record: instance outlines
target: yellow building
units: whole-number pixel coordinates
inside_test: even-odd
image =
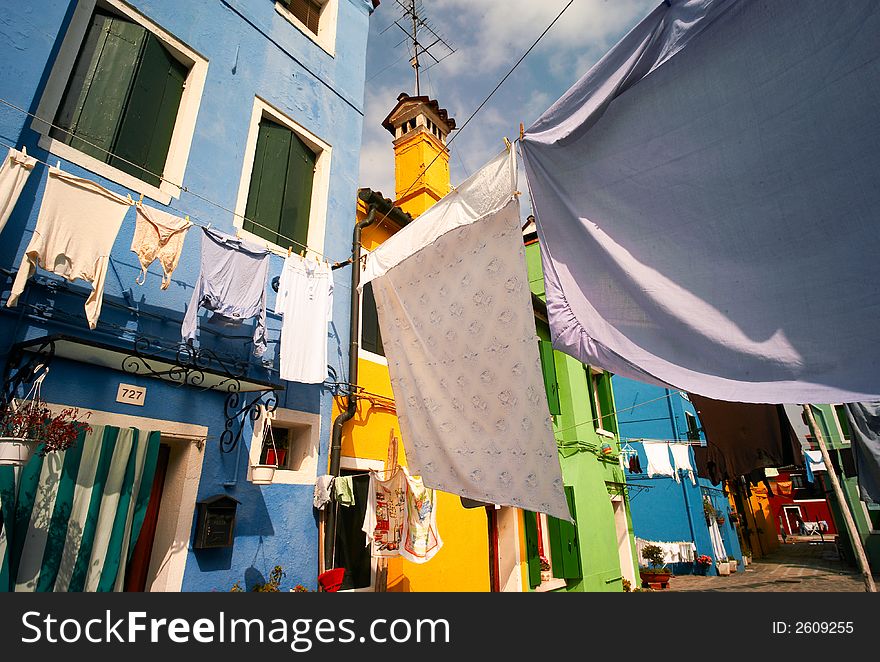
[[[356,550],[358,512],[339,508],[335,556],[338,565],[370,562],[369,574],[364,567],[352,588],[365,590],[412,591],[490,591],[490,531],[486,508],[464,508],[459,496],[437,492],[437,526],[444,545],[428,563],[416,564],[399,557],[387,560],[387,569],[375,559],[368,561],[363,557],[364,549]],[[436,102],[424,96],[412,97],[402,93],[383,125],[393,136],[396,179],[396,207],[376,193],[364,188],[358,193],[357,222],[367,218],[371,208],[375,210],[373,223],[363,228],[360,240],[365,251],[371,251],[429,208],[450,190],[449,151],[444,142],[456,124]],[[342,428],[340,465],[341,475],[353,475],[359,482],[354,493],[365,489],[365,470],[383,470],[389,462],[393,463],[394,445],[398,448],[398,462],[405,467],[406,459],[400,432],[371,289],[369,285],[364,290],[360,307],[357,370],[357,407],[353,417]],[[334,406],[334,420],[346,407],[346,397],[337,397]],[[348,559],[339,552],[347,546]]]

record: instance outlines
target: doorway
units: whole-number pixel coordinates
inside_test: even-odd
[[[146,589],[150,563],[158,521],[160,508],[171,451],[170,445],[162,443],[159,449],[156,468],[148,504],[139,535],[126,569],[124,592],[144,592]]]
[[[612,503],[619,559],[622,576],[630,582],[631,586],[636,586],[634,563],[630,541],[628,523],[626,513],[625,503],[622,497],[616,496],[611,499]]]
[[[799,523],[802,519],[801,510],[799,506],[783,506],[784,520],[787,530],[787,535],[796,535],[800,533],[800,527]]]

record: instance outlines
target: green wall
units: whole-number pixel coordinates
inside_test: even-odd
[[[580,362],[558,351],[553,351],[561,413],[553,417],[557,441],[560,445],[560,459],[565,485],[573,488],[581,566],[581,579],[567,579],[566,591],[619,592],[623,590],[621,566],[613,508],[611,498],[619,493],[625,477],[618,464],[619,441],[615,416],[603,418],[605,429],[615,435],[612,439],[597,433],[590,399],[591,391],[587,368]],[[543,299],[544,290],[538,243],[525,247],[531,291]],[[606,373],[600,377],[599,404],[604,413],[615,411],[610,376]],[[624,499],[631,560],[637,559],[634,543],[628,499]],[[546,324],[538,323],[539,338],[549,341],[549,329]],[[600,451],[603,443],[608,443],[613,451],[609,456]],[[638,578],[637,567],[634,563],[631,574]]]

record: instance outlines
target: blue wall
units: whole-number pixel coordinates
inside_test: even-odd
[[[328,54],[277,13],[272,0],[217,0],[209,2],[181,2],[177,0],[129,0],[130,5],[210,61],[183,184],[189,191],[172,200],[169,211],[190,215],[193,220],[234,234],[232,214],[198,197],[202,196],[232,210],[235,206],[255,96],[261,97],[332,147],[324,253],[333,260],[347,260],[354,217],[362,126],[366,47],[371,0],[339,0],[335,57]],[[209,426],[209,436],[199,488],[199,499],[225,491],[240,500],[235,544],[232,550],[189,552],[183,590],[227,590],[235,582],[250,583],[256,575],[267,576],[276,563],[286,570],[285,588],[300,582],[314,589],[318,554],[311,485],[257,487],[246,481],[247,453],[222,455],[216,441],[224,427],[223,394],[183,387],[56,359],[43,390],[46,400],[106,411]],[[155,262],[143,287],[134,284],[140,267],[130,248],[134,227],[134,209],[129,210],[112,251],[99,327],[91,332],[84,320],[83,301],[90,288],[83,282],[66,283],[41,271],[43,286],[31,279],[16,309],[5,308],[12,277],[34,229],[48,169],[38,163],[0,239],[0,267],[4,270],[0,316],[0,362],[13,343],[51,333],[68,333],[127,348],[137,334],[146,334],[172,342],[180,341],[180,324],[198,275],[201,230],[190,230],[169,290],[160,290],[161,270]],[[37,3],[3,1],[0,39],[0,98],[35,113],[76,4],[75,0],[42,0]],[[244,328],[238,338],[212,337],[201,323],[201,343],[250,362],[250,376],[267,381],[279,382],[275,356],[281,320],[270,311],[268,319],[270,346],[262,361],[251,356],[252,325]],[[326,465],[332,396],[326,386],[287,383],[278,406],[321,414],[320,474]],[[329,362],[341,380],[346,377],[350,272],[335,270],[335,293]],[[26,148],[29,154],[53,164],[59,159],[39,147],[29,116],[0,104],[0,142]],[[142,409],[114,403],[119,381],[149,386],[148,402]],[[140,195],[61,159],[64,170],[93,180],[120,194]],[[270,279],[281,271],[282,257],[272,256]],[[237,485],[225,489],[223,484],[234,475],[239,462]],[[267,288],[269,310],[273,309],[275,294]]]
[[[725,522],[719,526],[727,554],[735,556],[742,570],[742,555],[737,536],[729,516],[730,506],[721,489],[715,487],[706,479],[696,477],[696,486],[685,473],[677,483],[672,477],[658,476],[647,478],[647,460],[642,443],[630,441],[630,446],[638,451],[642,474],[626,472],[627,482],[648,488],[630,491],[631,510],[634,535],[642,539],[666,542],[691,541],[696,545],[697,555],[705,554],[714,557],[709,531],[704,517],[703,496],[708,496],[716,510],[725,516]],[[696,409],[677,391],[614,376],[612,381],[622,448],[628,439],[666,440],[687,440],[686,411],[696,416]],[[680,574],[693,571],[691,564],[676,564],[674,571]],[[693,450],[689,448],[693,467]]]

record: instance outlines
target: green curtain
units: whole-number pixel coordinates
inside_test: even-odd
[[[137,540],[149,500],[160,444],[160,433],[128,428],[95,425],[81,433],[75,446],[63,452],[52,453],[43,458],[37,454],[21,469],[17,485],[12,467],[0,467],[0,510],[2,517],[0,528],[0,590],[29,592],[122,591],[127,561]]]

